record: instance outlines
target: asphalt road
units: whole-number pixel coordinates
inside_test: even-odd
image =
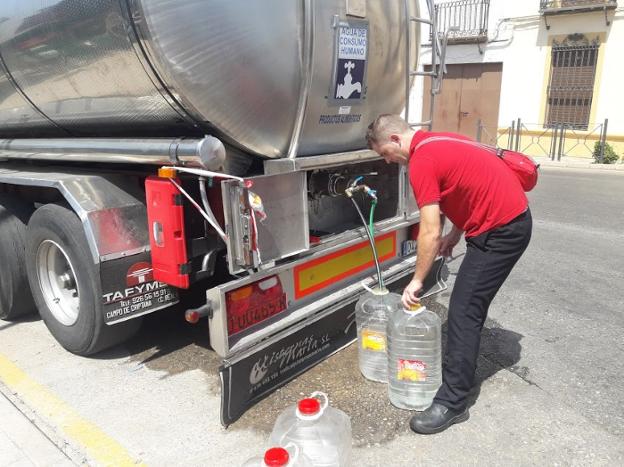
[[[75,462],[106,463],[106,451],[151,465],[239,465],[247,458],[260,452],[278,412],[304,395],[319,389],[327,393],[332,403],[352,417],[354,441],[354,466],[467,464],[526,465],[624,465],[624,201],[624,173],[545,168],[538,187],[530,195],[534,226],[532,243],[492,305],[484,332],[470,420],[435,436],[417,436],[408,430],[409,413],[393,408],[386,399],[385,386],[363,380],[357,369],[355,346],[338,353],[260,403],[226,431],[219,424],[219,385],[216,356],[210,350],[204,326],[188,327],[179,314],[165,312],[150,316],[139,335],[127,344],[90,360],[70,355],[56,344],[38,319],[0,325],[0,369],[5,358],[15,390],[0,382],[0,389]],[[445,318],[449,295],[448,290],[429,301],[429,306]],[[448,278],[450,288],[461,259],[461,247],[449,265]],[[94,439],[107,439],[108,448],[101,448]]]

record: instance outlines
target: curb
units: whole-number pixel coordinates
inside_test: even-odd
[[[52,424],[26,403],[20,396],[20,395],[12,390],[0,380],[0,392],[26,419],[64,455],[68,458],[68,460],[78,466],[89,465],[88,460],[84,453],[68,439],[59,434]]]
[[[540,164],[540,167],[563,168],[584,169],[595,170],[618,171],[624,172],[624,164],[620,163],[614,164],[597,164],[589,162],[572,162],[562,161],[542,160],[536,159],[536,162]]]
[[[139,459],[132,455],[120,444],[91,422],[83,417],[70,406],[48,389],[32,379],[11,360],[0,354],[0,392],[46,437],[72,462],[78,465],[128,467],[145,466]]]

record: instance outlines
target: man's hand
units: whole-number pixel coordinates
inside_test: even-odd
[[[419,303],[418,294],[422,289],[423,285],[421,281],[417,279],[412,279],[412,281],[408,284],[404,290],[402,297],[403,306],[407,309],[411,308],[410,307]]]
[[[454,227],[447,235],[443,236],[440,242],[440,255],[444,257],[451,257],[453,249],[459,242],[461,238],[462,232]]]

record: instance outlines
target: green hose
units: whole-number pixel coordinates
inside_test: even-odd
[[[370,237],[374,239],[374,212],[376,207],[377,201],[373,200],[371,204],[371,206],[369,218],[369,224],[368,228],[370,233]],[[379,286],[380,290],[384,288],[383,279],[380,273],[378,276],[379,281]]]
[[[374,212],[376,205],[376,201],[372,201],[369,218],[369,230],[373,235],[374,229]]]

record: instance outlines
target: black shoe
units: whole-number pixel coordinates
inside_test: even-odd
[[[421,413],[414,415],[410,421],[410,428],[415,432],[422,434],[434,434],[445,430],[453,424],[466,421],[469,417],[468,409],[458,411],[448,408],[441,404],[434,402],[431,406]]]

